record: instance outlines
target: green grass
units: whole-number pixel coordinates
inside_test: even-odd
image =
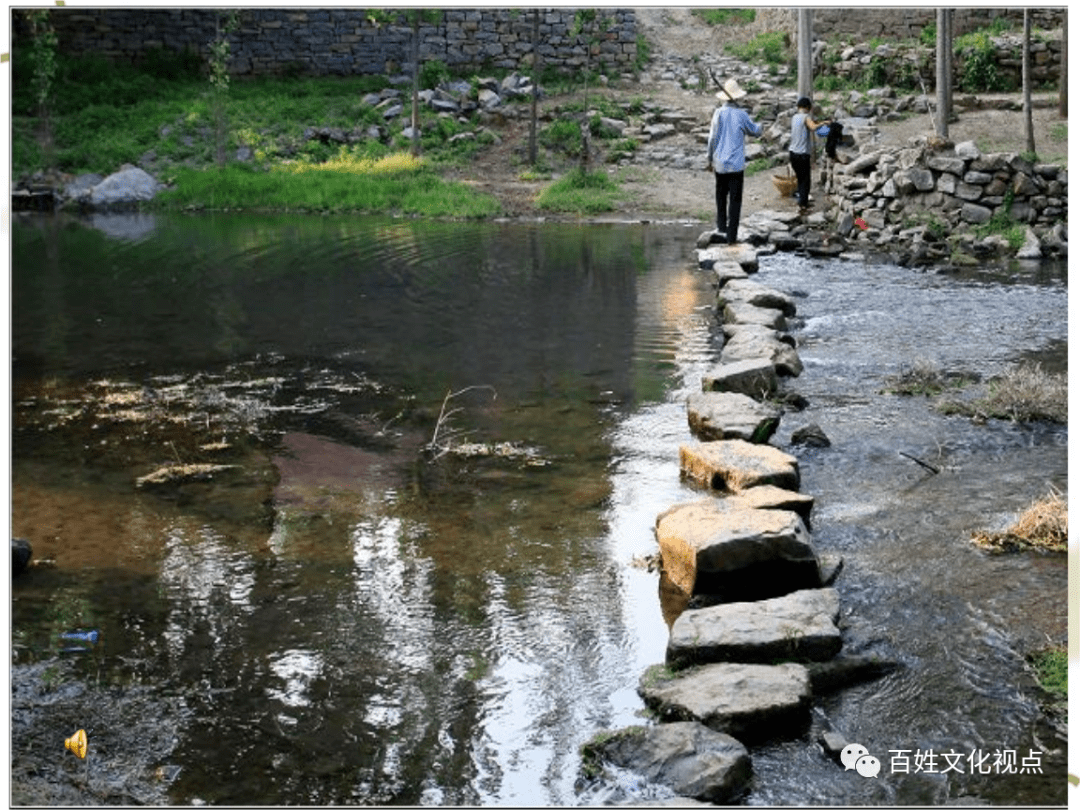
[[[747,62],[758,63],[774,66],[784,64],[789,59],[789,46],[788,37],[782,32],[768,32],[757,35],[746,44],[730,44],[726,46],[726,51],[737,58]]]
[[[293,171],[287,166],[262,169],[233,163],[221,169],[214,167],[199,169],[179,167],[172,178],[175,188],[159,194],[153,206],[168,210],[212,209],[217,210],[271,210],[336,213],[349,212],[385,212],[436,217],[482,218],[497,215],[501,206],[492,196],[478,193],[465,184],[443,180],[427,167],[408,170],[362,173],[343,168],[315,168],[310,164]]]
[[[717,9],[706,9],[694,9],[691,13],[708,25],[738,25],[753,22],[756,18],[756,9],[721,8]]]
[[[1043,688],[1056,698],[1065,699],[1068,693],[1068,654],[1067,647],[1063,645],[1049,648],[1031,655],[1029,659],[1035,671],[1040,684]]]
[[[539,208],[551,211],[584,214],[615,210],[622,195],[618,183],[603,172],[584,172],[580,169],[574,169],[563,176],[542,191],[536,201]]]

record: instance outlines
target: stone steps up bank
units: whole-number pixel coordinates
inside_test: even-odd
[[[687,397],[687,421],[695,440],[678,448],[680,475],[702,490],[702,497],[673,505],[657,517],[655,529],[661,557],[661,588],[674,597],[664,600],[669,636],[664,661],[642,673],[637,691],[657,722],[599,734],[581,749],[585,771],[594,774],[612,765],[636,774],[684,799],[718,803],[733,803],[746,793],[753,775],[751,745],[809,735],[812,704],[817,697],[858,682],[883,676],[897,668],[893,662],[843,653],[840,595],[832,586],[842,569],[842,560],[818,555],[810,531],[813,496],[801,492],[798,459],[768,444],[785,409],[805,407],[805,400],[784,386],[803,371],[787,321],[797,313],[793,297],[749,279],[757,271],[759,251],[748,245],[711,245],[712,233],[700,237],[696,265],[716,275],[718,317],[722,319],[725,342],[717,365],[702,377],[702,390]],[[824,754],[836,759],[846,744],[841,735],[826,730],[820,743]],[[808,431],[818,447],[829,443],[820,432]]]

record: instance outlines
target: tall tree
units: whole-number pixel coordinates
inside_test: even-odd
[[[1063,16],[1060,66],[1059,89],[1059,97],[1058,110],[1060,118],[1067,118],[1068,113],[1067,90],[1067,43],[1068,39],[1067,24],[1068,9],[1064,9]]]
[[[936,14],[936,58],[935,69],[936,75],[935,86],[937,115],[935,119],[935,131],[938,136],[944,139],[948,139],[948,126],[950,113],[951,77],[951,45],[949,33],[949,10],[944,8],[938,8]]]
[[[1031,156],[1036,153],[1033,123],[1031,89],[1030,46],[1031,29],[1030,18],[1030,9],[1025,7],[1023,11],[1022,71],[1022,86],[1024,125],[1027,151]]]
[[[529,164],[535,168],[537,161],[537,151],[538,97],[540,61],[539,44],[539,22],[540,8],[534,8],[532,18],[532,84],[529,141]]]
[[[807,8],[799,8],[798,13],[797,48],[797,78],[798,96],[803,97],[811,97],[813,88],[812,46],[813,36],[813,17],[812,10]]]
[[[586,62],[584,74],[584,108],[580,124],[582,140],[582,153],[580,167],[583,172],[589,172],[591,155],[590,134],[588,82],[591,71],[591,57],[593,46],[600,42],[600,31],[610,22],[610,18],[594,9],[576,11],[570,31],[571,36],[586,35]]]

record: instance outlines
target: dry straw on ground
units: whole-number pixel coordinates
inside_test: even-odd
[[[1068,518],[1067,502],[1054,490],[1048,495],[1034,502],[1021,514],[1013,525],[1003,532],[978,532],[972,535],[972,543],[992,553],[1003,553],[1025,549],[1035,549],[1062,553],[1067,550]]]

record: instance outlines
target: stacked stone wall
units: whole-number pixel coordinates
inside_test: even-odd
[[[917,216],[919,211],[931,212],[954,225],[962,223],[976,225],[984,223],[1000,212],[1007,213],[1013,220],[1035,226],[1053,226],[1067,219],[1067,168],[1050,164],[1035,164],[1014,153],[982,154],[971,141],[941,150],[925,147],[914,147],[893,152],[883,151],[864,154],[849,164],[834,166],[827,176],[826,189],[839,204],[841,214],[860,217],[871,227],[881,231],[888,225],[899,226]]]
[[[230,35],[233,75],[263,75],[289,72],[314,75],[370,75],[403,70],[411,66],[412,28],[407,25],[374,25],[363,10],[302,8],[240,9],[238,30]],[[192,50],[207,56],[209,42],[215,37],[217,9],[86,9],[59,7],[51,14],[63,52],[71,54],[95,53],[115,61],[139,61],[150,49]],[[444,9],[437,24],[420,25],[420,61],[440,60],[454,71],[514,70],[532,64],[533,36],[532,9]],[[609,9],[580,33],[573,33],[576,10],[570,8],[540,9],[539,52],[542,64],[570,72],[584,69],[588,64],[618,73],[632,71],[637,54],[637,27],[633,10]]]
[[[824,40],[835,39],[861,41],[877,38],[890,41],[918,38],[923,29],[936,22],[936,9],[932,7],[869,7],[862,8],[814,8],[813,13],[814,38]],[[1011,24],[1018,31],[1023,21],[1023,8],[992,8],[956,8],[953,14],[953,32],[956,37],[987,26],[1000,18]],[[1061,27],[1067,13],[1065,7],[1030,9],[1033,30],[1053,30]],[[796,29],[796,15],[794,11],[786,11],[786,24],[793,36]],[[780,23],[780,19],[774,19],[774,23]]]

